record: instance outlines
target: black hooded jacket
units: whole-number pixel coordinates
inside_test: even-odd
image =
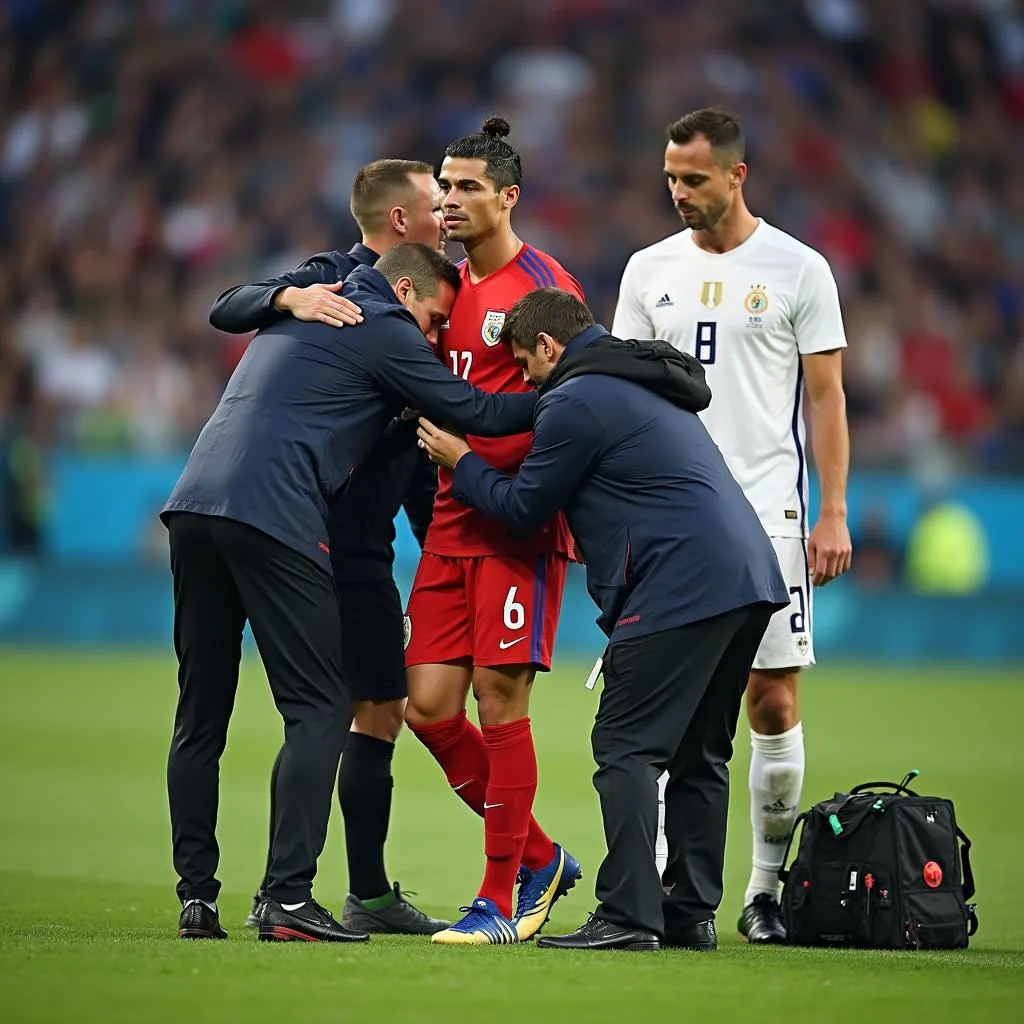
[[[702,411],[710,405],[712,394],[707,384],[703,365],[691,355],[682,353],[666,342],[658,340],[651,341],[619,340],[607,334],[570,353],[568,349],[539,390],[541,397],[568,380],[587,374],[603,374],[636,383],[660,396],[679,408],[695,413]]]
[[[531,530],[562,508],[587,567],[588,590],[600,610],[598,625],[614,641],[660,632],[758,602],[784,607],[790,600],[772,544],[697,414],[712,400],[700,363],[661,342],[619,341],[597,325],[571,341],[542,388],[535,415],[533,447],[514,478],[500,472],[471,452],[457,462],[452,491],[458,499],[520,530]]]

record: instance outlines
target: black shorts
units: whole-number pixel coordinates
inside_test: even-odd
[[[392,578],[367,581],[335,583],[341,618],[342,644],[341,664],[343,681],[353,700],[366,700],[379,702],[402,699],[408,696],[404,660],[404,615],[399,591]]]

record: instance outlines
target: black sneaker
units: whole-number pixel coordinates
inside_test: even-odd
[[[260,912],[264,898],[262,890],[258,890],[254,896],[251,910],[246,919],[245,924],[245,928],[258,928],[260,923]]]
[[[198,899],[186,900],[179,918],[178,938],[189,939],[228,939],[228,934],[220,925],[218,912],[212,909]]]
[[[752,902],[743,908],[738,924],[739,933],[753,944],[785,944],[787,937],[786,930],[782,919],[780,906],[775,897],[766,893],[759,893],[754,897]]]
[[[395,901],[386,907],[375,909],[368,908],[362,901],[352,894],[347,896],[343,909],[341,922],[344,927],[360,932],[414,935],[432,935],[451,927],[452,922],[436,919],[426,914],[405,899],[397,881],[393,887]]]
[[[264,897],[260,913],[258,938],[262,941],[292,941],[363,942],[369,939],[368,933],[351,930],[341,925],[333,917],[330,912],[311,899],[293,910],[287,910],[278,902]]]

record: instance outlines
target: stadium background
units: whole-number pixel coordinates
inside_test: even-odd
[[[82,952],[94,908],[120,907],[126,878],[142,912],[123,925],[147,950],[173,919],[161,776],[173,691],[166,540],[155,516],[246,342],[208,327],[209,303],[225,286],[274,274],[318,250],[348,247],[357,237],[346,206],[354,170],[380,155],[439,161],[445,144],[496,111],[509,118],[526,173],[516,232],[559,259],[581,280],[595,314],[608,324],[627,255],[679,228],[660,175],[664,125],[686,110],[720,101],[739,112],[749,137],[750,208],[826,253],[839,283],[850,345],[845,367],[853,455],[849,510],[855,550],[853,573],[817,595],[816,644],[822,666],[808,677],[809,797],[916,766],[959,801],[992,903],[983,948],[1020,950],[1019,929],[999,890],[1011,891],[1022,826],[998,810],[1023,775],[1013,747],[1024,698],[1024,264],[1024,4],[1013,0],[522,0],[513,6],[467,0],[292,0],[288,4],[179,0],[9,0],[0,11],[0,579],[0,775],[3,787],[0,907],[34,934],[35,968],[0,944],[14,992],[37,992],[49,955],[101,976],[117,958],[105,947]],[[578,574],[566,600],[552,684],[537,694],[543,811],[595,858],[601,846],[585,739],[593,702],[578,686],[601,642]],[[440,910],[467,896],[464,871],[475,876],[479,840],[407,738],[400,746],[399,811],[392,847]],[[278,726],[250,657],[225,770],[226,891],[241,909],[261,856],[266,778]],[[1013,977],[996,960],[965,962],[966,977],[987,977],[990,1017],[1008,1008]],[[899,977],[959,1013],[940,966],[925,978]],[[741,783],[729,869],[738,885],[747,859]],[[419,857],[424,826],[445,832],[443,866]],[[109,1019],[151,993],[137,977],[105,1011]],[[397,571],[407,587],[417,551],[403,528]],[[720,968],[689,968],[691,981],[721,996]],[[37,998],[17,1005],[21,1019],[63,1019]],[[845,984],[834,963],[799,961],[810,985],[824,972]],[[239,975],[238,999],[255,998],[250,975]],[[324,886],[343,895],[343,879],[333,867]],[[575,925],[589,892],[559,922]],[[67,989],[68,1006],[81,1004],[87,987]],[[57,928],[76,904],[83,919]],[[885,1017],[885,989],[869,1012]],[[746,772],[741,741],[734,778]]]

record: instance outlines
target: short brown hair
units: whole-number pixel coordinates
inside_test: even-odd
[[[586,304],[573,294],[560,288],[548,287],[529,292],[516,302],[506,317],[499,339],[507,344],[514,343],[531,353],[536,352],[538,335],[542,332],[565,344],[596,323]]]
[[[409,277],[419,298],[435,295],[441,282],[449,283],[457,294],[461,281],[458,268],[447,256],[424,244],[415,242],[399,244],[380,257],[374,266],[393,286],[403,277]]]
[[[666,127],[667,138],[673,143],[683,145],[698,137],[707,138],[720,164],[743,162],[745,155],[745,138],[738,119],[734,114],[722,107],[709,107],[688,113]]]
[[[397,159],[381,159],[363,166],[356,175],[351,189],[350,208],[353,217],[363,234],[372,234],[383,229],[386,225],[387,214],[402,194],[410,188],[410,174],[433,174],[433,167],[425,162]]]

